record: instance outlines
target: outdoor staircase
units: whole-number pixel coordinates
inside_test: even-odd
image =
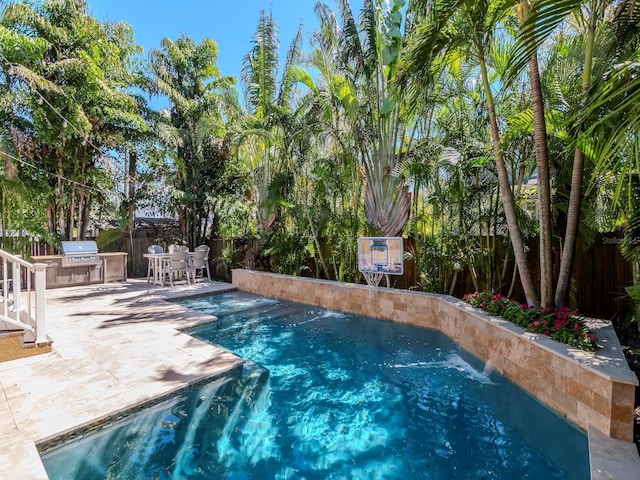
[[[3,250],[0,250],[1,267],[0,272],[0,362],[51,352],[51,340],[46,336],[45,310],[46,264],[32,264]]]

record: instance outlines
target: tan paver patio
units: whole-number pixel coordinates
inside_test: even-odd
[[[34,443],[94,421],[131,406],[184,387],[200,379],[216,376],[239,365],[241,360],[229,352],[196,339],[178,330],[198,323],[211,321],[215,318],[163,300],[172,298],[228,290],[233,287],[229,283],[208,282],[170,287],[156,287],[138,279],[123,283],[81,286],[47,291],[47,331],[53,342],[53,353],[0,363],[0,384],[2,391],[0,402],[0,478],[6,480],[48,479]]]

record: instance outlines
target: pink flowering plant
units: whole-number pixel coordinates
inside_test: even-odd
[[[596,338],[588,329],[583,318],[567,307],[552,309],[538,309],[521,304],[498,293],[493,294],[487,291],[467,294],[462,298],[472,306],[479,308],[491,315],[501,317],[529,331],[545,334],[558,341],[586,351],[594,351],[598,348]]]

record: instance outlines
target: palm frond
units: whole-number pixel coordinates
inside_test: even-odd
[[[532,3],[528,15],[523,21],[520,33],[516,39],[509,63],[510,67],[504,77],[505,84],[512,82],[522,70],[526,68],[529,60],[556,30],[559,25],[573,12],[581,7],[581,0],[539,0]]]
[[[325,3],[318,2],[314,8],[314,11],[318,20],[319,27],[312,32],[311,40],[312,44],[317,47],[322,51],[327,52],[332,51],[337,43],[340,32],[340,28],[335,14]]]
[[[516,113],[509,118],[503,138],[506,142],[509,139],[520,137],[526,134],[531,134],[533,131],[533,112],[530,108]]]
[[[379,67],[379,63],[378,51],[381,46],[378,41],[379,30],[380,28],[376,6],[374,4],[373,0],[365,0],[362,8],[361,19],[361,23],[360,27],[362,32],[362,58],[365,78],[370,78]]]
[[[598,92],[579,113],[575,120],[577,122],[586,122],[589,126],[588,131],[594,131],[606,124],[617,125],[616,131],[637,132],[640,125],[640,74],[640,62],[631,61],[622,63],[615,66],[613,71],[609,72],[604,84],[600,87]]]
[[[452,0],[431,2],[431,8],[419,10],[422,16],[420,20],[416,20],[416,25],[406,43],[398,72],[395,80],[398,88],[408,91],[409,103],[415,105],[425,96],[425,92],[431,91],[437,80],[447,66],[449,57],[464,40],[452,27],[450,20],[463,2]]]
[[[265,11],[261,11],[257,29],[254,35],[253,47],[250,53],[245,57],[241,74],[244,85],[247,108],[250,112],[262,115],[267,115],[271,105],[276,96],[277,82],[277,75],[279,67],[278,54],[279,45],[277,28],[271,12],[267,15]]]
[[[624,52],[630,49],[638,49],[638,29],[640,25],[640,6],[636,0],[623,0],[618,4],[612,20],[612,30],[615,40],[615,53],[616,57],[621,57],[625,55]]]
[[[636,209],[632,214],[627,221],[624,228],[624,241],[621,246],[621,252],[625,258],[631,261],[640,262],[640,209]],[[636,185],[636,187],[640,187],[640,185]]]
[[[282,76],[279,95],[278,96],[278,105],[285,105],[290,103],[294,85],[297,78],[290,73],[291,70],[298,66],[302,54],[303,30],[302,24],[300,25],[291,43],[287,54]]]
[[[352,11],[349,0],[338,0],[339,9],[342,20],[342,27],[340,43],[342,46],[341,62],[345,69],[351,68],[358,72],[363,72],[366,78],[370,76],[365,56],[365,51],[360,36],[358,25]]]

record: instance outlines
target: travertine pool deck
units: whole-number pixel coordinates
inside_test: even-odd
[[[231,284],[219,282],[204,282],[189,286],[157,287],[138,279],[123,283],[81,286],[47,291],[47,331],[53,342],[53,353],[0,363],[0,480],[39,480],[48,478],[35,445],[41,441],[79,427],[209,377],[214,377],[240,365],[242,360],[227,351],[196,339],[178,330],[198,323],[212,321],[213,317],[164,301],[171,298],[211,293],[232,289]]]
[[[241,360],[225,350],[200,341],[180,331],[195,324],[212,321],[213,317],[164,301],[169,299],[231,290],[234,286],[220,282],[205,282],[190,286],[159,287],[147,284],[145,280],[134,279],[128,282],[67,288],[47,291],[48,334],[54,342],[52,353],[0,364],[0,386],[2,390],[0,401],[0,480],[43,480],[48,478],[36,448],[36,444],[174,391],[200,380],[217,376],[240,365]],[[640,460],[633,444],[612,439],[595,430],[589,429],[590,456],[592,480],[616,479],[625,480],[640,479]]]

